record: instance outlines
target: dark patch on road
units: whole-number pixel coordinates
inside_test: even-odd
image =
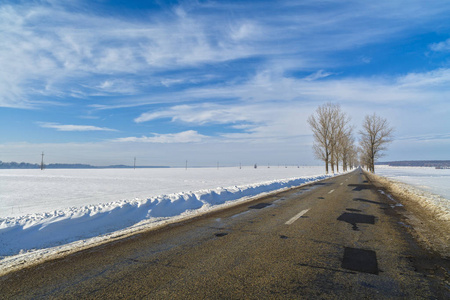
[[[282,239],[287,239],[290,237],[288,237],[284,235],[282,235],[278,236]]]
[[[318,197],[318,199],[326,199],[323,197]]]
[[[374,186],[370,184],[348,184],[349,187],[354,187],[353,191],[360,191],[366,189],[370,189],[374,188]]]
[[[228,235],[228,233],[222,232],[218,233],[216,233],[215,236],[218,237],[223,237],[227,235]]]
[[[379,202],[365,199],[359,198],[354,198],[353,201],[356,201],[369,203],[379,205],[386,205],[383,203]]]
[[[378,271],[378,266],[377,261],[376,252],[372,250],[368,250],[346,247],[345,247],[344,251],[344,255],[341,267],[348,270],[356,271],[366,273],[374,274],[378,275],[379,269]]]
[[[345,210],[349,211],[356,212],[363,212],[361,210],[357,209],[348,208]]]
[[[127,260],[130,262],[133,263],[139,263],[141,262],[137,259],[131,258]]]
[[[352,213],[344,212],[342,215],[337,218],[337,220],[346,222],[352,225],[352,229],[354,230],[358,230],[358,226],[357,225],[358,223],[365,224],[375,224],[375,216],[371,215],[362,214],[356,213]]]
[[[260,209],[273,205],[270,203],[259,203],[255,205],[248,207],[251,209]]]

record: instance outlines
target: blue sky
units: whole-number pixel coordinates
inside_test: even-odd
[[[312,150],[312,135],[305,119],[320,105],[327,102],[339,103],[358,130],[365,115],[375,113],[386,118],[395,129],[395,138],[383,160],[450,159],[450,1],[440,1],[214,1],[85,1],[81,0],[15,1],[5,0],[0,6],[0,161],[39,162],[42,150],[48,163],[132,164],[135,156],[139,164],[182,166],[187,159],[191,165],[206,166],[248,164],[285,164],[316,165]]]

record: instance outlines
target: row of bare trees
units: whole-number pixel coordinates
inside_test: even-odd
[[[316,112],[308,118],[308,122],[313,132],[314,140],[313,149],[316,157],[325,163],[326,172],[328,175],[330,166],[332,173],[339,172],[340,163],[342,163],[343,172],[359,164],[366,167],[369,171],[374,172],[375,161],[382,155],[382,151],[386,149],[386,144],[392,141],[392,130],[386,120],[374,114],[365,117],[362,130],[359,131],[360,137],[360,148],[355,147],[355,139],[353,135],[354,128],[350,123],[350,118],[346,113],[342,111],[339,104],[326,103],[316,109]]]

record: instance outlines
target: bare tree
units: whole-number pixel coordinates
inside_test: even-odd
[[[348,168],[352,169],[356,167],[359,163],[360,165],[358,158],[358,153],[357,149],[353,143],[351,147],[349,150],[348,155],[348,159],[347,164],[348,162]]]
[[[367,166],[368,171],[375,172],[375,168],[374,166],[377,159],[383,156],[383,151],[387,149],[387,144],[392,141],[392,134],[394,129],[390,127],[386,119],[378,116],[374,113],[373,115],[367,115],[364,120],[363,125],[363,129],[359,131],[361,137],[360,141],[361,153],[361,163]]]
[[[342,112],[339,105],[336,105],[332,115],[332,124],[331,147],[331,166],[333,174],[334,172],[334,166],[336,166],[336,171],[339,172],[339,162],[343,160],[345,151],[348,149],[345,144],[351,135],[353,130],[351,126],[349,126],[350,118],[345,114],[347,113]]]
[[[311,115],[307,120],[313,133],[314,139],[313,149],[314,151],[315,157],[325,162],[326,173],[329,174],[329,169],[328,167],[330,160],[332,148],[333,116],[338,106],[330,103],[327,103],[318,107],[316,110],[315,114]]]
[[[339,151],[342,159],[342,163],[343,171],[347,171],[350,166],[351,169],[353,164],[354,146],[354,138],[352,134],[353,128],[354,127],[348,127],[347,129],[341,137],[339,141]]]

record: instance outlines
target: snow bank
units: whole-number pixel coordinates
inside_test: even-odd
[[[450,200],[450,169],[437,169],[430,167],[396,167],[381,165],[376,167],[376,173],[381,176],[411,185],[421,190],[423,190]]]
[[[319,176],[293,178],[225,188],[220,188],[164,195],[143,199],[125,200],[97,205],[89,205],[81,207],[76,207],[44,213],[15,217],[0,218],[0,258],[19,254],[45,248],[54,247],[86,239],[95,238],[98,242],[99,236],[106,240],[113,235],[117,236],[123,230],[128,231],[149,226],[181,216],[194,215],[206,212],[220,205],[249,198],[260,194],[293,187],[330,177],[330,175],[321,175]]]
[[[373,174],[369,174],[369,176],[374,177],[391,191],[398,197],[402,199],[406,199],[415,203],[419,205],[431,215],[435,220],[450,221],[450,200],[443,197],[407,183],[396,180],[392,178],[387,178],[383,176]]]
[[[251,166],[243,166],[241,170],[239,167],[217,168],[193,168],[186,170],[182,168],[159,168],[125,169],[68,169],[24,170],[18,169],[0,170],[0,218],[17,217],[29,214],[50,212],[56,210],[63,210],[69,207],[79,207],[111,202],[126,199],[143,199],[187,191],[195,191],[220,187],[231,187],[237,185],[247,185],[255,183],[288,178],[294,178],[323,174],[323,166],[279,167],[263,167],[255,169]]]

